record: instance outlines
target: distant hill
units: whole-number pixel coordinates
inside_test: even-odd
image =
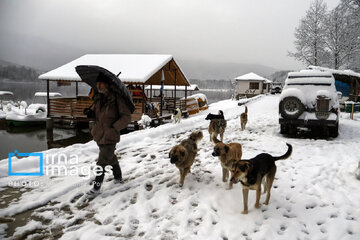
[[[209,80],[231,80],[238,76],[251,72],[253,72],[264,77],[268,76],[277,71],[277,69],[267,66],[255,64],[229,63],[222,63],[216,62],[188,60],[183,59],[175,59],[178,61],[181,68],[184,72],[188,78],[192,79]]]
[[[283,86],[288,73],[292,71],[288,70],[286,71],[278,71],[274,73],[268,77],[270,81],[282,83]]]
[[[23,66],[18,64],[12,63],[6,61],[0,60],[0,80],[6,80],[27,81],[36,81],[38,78],[39,74],[41,74],[41,71],[30,67]]]

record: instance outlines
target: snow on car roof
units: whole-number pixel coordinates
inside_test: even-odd
[[[310,70],[303,70],[299,72],[289,72],[286,81],[285,80],[285,85],[294,84],[314,84],[312,85],[320,84],[320,85],[324,84],[329,85],[334,84],[335,80],[333,76],[330,72],[325,72]]]

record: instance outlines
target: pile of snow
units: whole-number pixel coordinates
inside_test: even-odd
[[[39,182],[39,186],[34,187],[4,209],[0,209],[0,216],[11,216],[29,209],[35,208],[32,215],[37,217],[15,231],[15,237],[33,230],[29,237],[52,237],[54,232],[59,231],[63,234],[61,239],[121,239],[125,238],[144,239],[360,239],[360,198],[359,183],[354,172],[358,164],[358,147],[360,143],[360,122],[340,118],[339,137],[335,139],[323,140],[285,138],[279,134],[278,113],[279,96],[270,95],[247,103],[248,111],[248,123],[244,132],[240,130],[239,116],[244,110],[244,106],[238,106],[238,102],[227,100],[211,104],[208,110],[182,120],[180,124],[168,124],[123,135],[116,151],[123,173],[125,183],[117,185],[111,181],[112,176],[107,176],[102,189],[102,193],[87,205],[79,207],[78,200],[83,193],[90,189],[88,175],[82,174],[69,176],[11,177],[7,176],[7,161],[0,161],[0,185],[3,189],[11,182],[22,181]],[[241,186],[237,184],[232,190],[226,190],[227,184],[221,181],[222,170],[218,159],[212,156],[213,143],[209,141],[207,114],[222,110],[228,123],[224,138],[225,142],[240,142],[243,147],[243,158],[247,159],[265,151],[273,155],[282,155],[287,149],[286,142],[293,145],[293,154],[289,159],[277,162],[277,171],[268,206],[262,205],[260,209],[254,209],[255,191],[249,193],[249,215],[242,215],[243,203]],[[202,129],[204,137],[198,144],[199,152],[190,174],[186,177],[184,187],[178,187],[179,171],[169,160],[168,155],[170,148],[189,136],[190,132]],[[86,144],[77,144],[66,148],[46,150],[44,155],[51,157],[62,154],[68,157],[75,153],[79,155],[78,164],[67,164],[66,168],[94,166],[98,153],[98,146],[93,141]],[[6,226],[0,225],[0,235],[6,231]],[[262,194],[261,203],[266,198]],[[40,224],[39,217],[44,223]]]

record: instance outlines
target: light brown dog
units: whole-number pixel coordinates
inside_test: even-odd
[[[226,120],[224,119],[212,119],[210,122],[208,130],[210,135],[210,141],[213,141],[214,136],[216,138],[220,133],[220,137],[221,141],[223,141],[223,137],[227,124]]]
[[[265,201],[265,205],[268,205],[270,197],[270,192],[275,176],[276,172],[276,168],[275,161],[288,158],[292,152],[292,146],[287,143],[288,149],[284,155],[276,157],[269,155],[271,154],[264,153],[260,154],[255,157],[248,160],[242,160],[232,165],[231,173],[232,177],[230,181],[233,183],[241,182],[242,187],[244,207],[243,214],[248,214],[248,194],[249,190],[256,190],[256,199],[255,208],[260,208],[261,183],[265,179],[266,184],[265,189],[267,192],[266,200]]]
[[[201,131],[197,131],[190,134],[189,138],[184,140],[178,145],[174,146],[170,151],[169,155],[170,161],[171,163],[176,165],[180,172],[180,180],[179,182],[180,186],[183,186],[185,177],[190,171],[190,169],[193,163],[194,163],[195,157],[197,153],[198,147],[197,149],[197,144],[203,137],[203,135]]]
[[[222,169],[222,181],[225,182],[227,181],[229,177],[229,173],[232,168],[232,166],[236,163],[241,160],[242,154],[242,145],[238,143],[232,143],[226,144],[214,137],[213,140],[215,144],[212,154],[214,156],[218,156],[219,159],[221,163]],[[229,189],[231,189],[233,184],[230,180],[229,185]]]
[[[241,113],[240,117],[241,129],[242,131],[245,130],[245,127],[248,121],[248,109],[246,105],[245,108],[245,112]]]

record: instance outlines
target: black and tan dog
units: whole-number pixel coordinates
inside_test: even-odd
[[[213,138],[218,136],[220,133],[220,138],[222,142],[223,140],[223,136],[227,125],[227,121],[224,118],[223,112],[220,110],[218,115],[210,114],[207,115],[206,120],[211,119],[208,129],[210,137],[210,141],[213,141]]]
[[[220,119],[224,119],[224,115],[222,109],[221,111],[220,109],[218,114],[215,114],[209,113],[205,119],[206,120]]]
[[[288,149],[284,155],[276,157],[269,155],[271,154],[264,153],[260,154],[253,158],[248,160],[242,160],[234,164],[231,169],[232,177],[230,181],[234,184],[240,182],[242,186],[243,197],[244,207],[243,214],[248,214],[248,194],[249,190],[256,190],[256,199],[255,208],[260,208],[261,183],[265,177],[265,188],[267,192],[266,200],[265,201],[265,206],[269,203],[271,187],[275,177],[276,169],[275,161],[288,158],[292,152],[292,146],[287,143]]]
[[[246,105],[245,108],[245,112],[241,113],[240,117],[241,129],[242,131],[245,130],[245,127],[248,121],[248,109]]]
[[[212,154],[213,156],[217,156],[219,159],[221,163],[222,169],[222,181],[225,182],[227,181],[229,177],[229,173],[235,163],[241,160],[242,154],[242,145],[238,143],[232,143],[226,144],[220,141],[215,137],[214,136],[213,140],[215,144]],[[231,189],[233,184],[230,180],[229,185],[229,189]]]
[[[178,145],[174,146],[170,151],[169,155],[171,163],[176,165],[180,172],[180,180],[179,182],[180,186],[183,186],[185,177],[190,171],[190,169],[193,163],[194,163],[195,157],[197,153],[198,147],[197,149],[197,144],[203,137],[203,135],[201,131],[197,131],[190,134],[189,138],[184,140]]]

